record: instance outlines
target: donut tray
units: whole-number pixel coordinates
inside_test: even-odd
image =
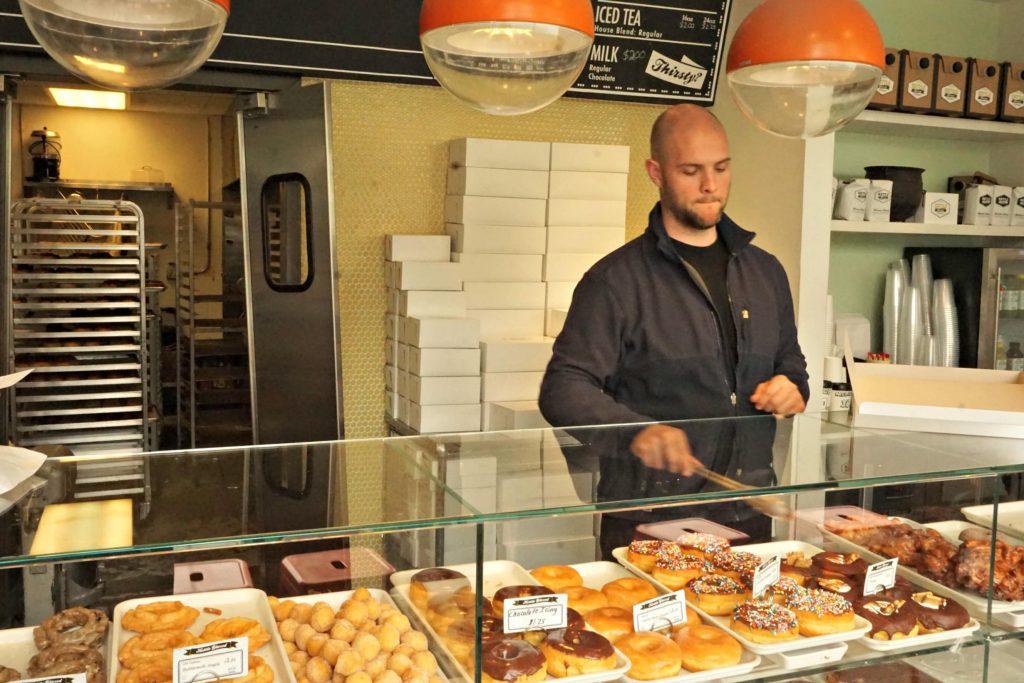
[[[20,672],[24,680],[30,678],[27,672],[29,662],[38,652],[33,636],[34,627],[17,628],[0,630],[0,666],[12,668]],[[110,635],[108,630],[103,642],[98,648],[104,659],[104,663],[109,669],[109,641]]]
[[[755,643],[728,628],[731,620],[727,617],[709,615],[694,605],[690,605],[706,622],[714,624],[726,630],[738,640],[747,649],[756,654],[763,655],[774,655],[859,639],[870,629],[870,624],[860,616],[855,616],[855,628],[849,631],[827,635],[810,637],[800,636],[795,639],[772,644]],[[792,552],[801,552],[810,556],[821,551],[818,547],[798,541],[782,541],[743,546],[742,550],[765,558],[775,555],[785,555]],[[669,589],[628,560],[625,547],[614,549],[613,555],[619,563],[635,574],[649,581],[663,592],[670,592]]]
[[[1018,539],[1024,539],[1024,501],[998,503],[998,516],[997,531]],[[961,508],[963,515],[970,521],[987,528],[991,528],[994,509],[993,505],[979,505]]]
[[[435,647],[434,651],[447,668],[452,678],[468,681],[473,681],[473,675],[462,666],[422,613],[415,607],[409,596],[411,578],[418,570],[409,570],[392,574],[391,579],[393,587],[391,592],[399,606],[414,622],[415,627],[427,634],[429,640]],[[500,588],[509,585],[540,585],[518,562],[502,561],[485,562],[483,566],[483,596],[491,595]],[[589,674],[558,679],[548,676],[548,681],[556,680],[571,683],[595,683],[620,679],[630,666],[629,660],[616,649],[616,666],[610,670]],[[476,564],[470,563],[447,567],[466,575],[475,590]]]
[[[141,605],[163,601],[177,601],[200,610],[199,618],[186,630],[198,636],[208,623],[216,619],[236,617],[256,619],[272,638],[267,644],[255,651],[249,652],[264,659],[274,673],[274,683],[297,683],[285,656],[285,651],[265,593],[257,589],[245,588],[239,589],[134,599],[118,603],[113,611],[107,672],[107,683],[117,683],[117,674],[120,668],[116,657],[123,644],[138,633],[121,627],[122,618],[130,610]],[[205,613],[204,608],[219,610],[220,614]]]

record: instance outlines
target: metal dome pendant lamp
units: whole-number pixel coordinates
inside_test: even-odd
[[[809,138],[827,134],[843,126],[863,111],[876,90],[884,65],[884,44],[879,28],[871,16],[857,0],[766,0],[751,12],[738,28],[728,53],[727,74],[733,97],[742,112],[757,126],[770,133],[789,138]]]
[[[420,18],[420,38],[425,59],[431,72],[440,84],[459,100],[482,112],[498,115],[517,115],[536,111],[556,100],[573,85],[586,63],[594,37],[594,18],[591,0],[423,0]]]
[[[19,0],[21,11],[34,37],[51,57],[69,71],[84,80],[105,88],[127,91],[164,87],[185,78],[203,65],[221,39],[230,10],[230,0]]]

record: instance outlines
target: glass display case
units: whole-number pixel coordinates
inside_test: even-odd
[[[154,453],[145,457],[149,486],[130,492],[97,474],[118,458],[50,458],[38,473],[0,497],[0,663],[25,678],[86,671],[89,683],[141,683],[190,680],[171,650],[194,651],[196,643],[247,638],[249,679],[269,683],[441,683],[448,680],[672,681],[1010,681],[1024,662],[1024,550],[1020,444],[1017,440],[859,429],[812,414],[783,420],[767,416],[674,423],[704,468],[686,477],[672,454],[633,455],[629,444],[646,425],[515,431]],[[895,575],[884,571],[895,557]]]

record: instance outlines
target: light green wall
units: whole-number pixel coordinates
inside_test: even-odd
[[[1000,26],[1001,4],[987,0],[861,0],[861,4],[868,10],[880,27],[886,45],[890,47],[942,53],[968,57],[1000,58],[995,49]]]

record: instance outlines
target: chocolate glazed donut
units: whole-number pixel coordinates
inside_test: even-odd
[[[891,601],[871,597],[855,606],[855,612],[870,622],[871,630],[868,635],[873,636],[877,633],[882,632],[886,633],[891,641],[896,634],[906,636],[912,633],[917,626],[917,620],[916,611],[909,603],[902,600]]]
[[[546,595],[552,595],[555,593],[546,587],[533,585],[511,585],[499,589],[494,595],[492,599],[492,604],[497,612],[502,613],[504,601],[508,599]]]
[[[816,554],[812,558],[812,563],[821,571],[852,577],[862,575],[867,569],[867,564],[864,560],[854,553],[847,554],[827,551]]]
[[[933,594],[929,592],[920,592],[912,595],[911,600],[917,620],[923,629],[929,631],[958,629],[966,625],[970,618],[965,608],[956,602]]]
[[[595,632],[586,630],[566,628],[550,631],[545,639],[545,645],[568,654],[590,660],[601,660],[606,659],[614,654],[614,650],[610,642],[603,636]]]
[[[525,641],[521,640],[505,640],[488,641],[481,645],[481,670],[496,681],[514,681],[522,677],[527,677],[537,673],[545,663],[545,659],[539,650]]]

